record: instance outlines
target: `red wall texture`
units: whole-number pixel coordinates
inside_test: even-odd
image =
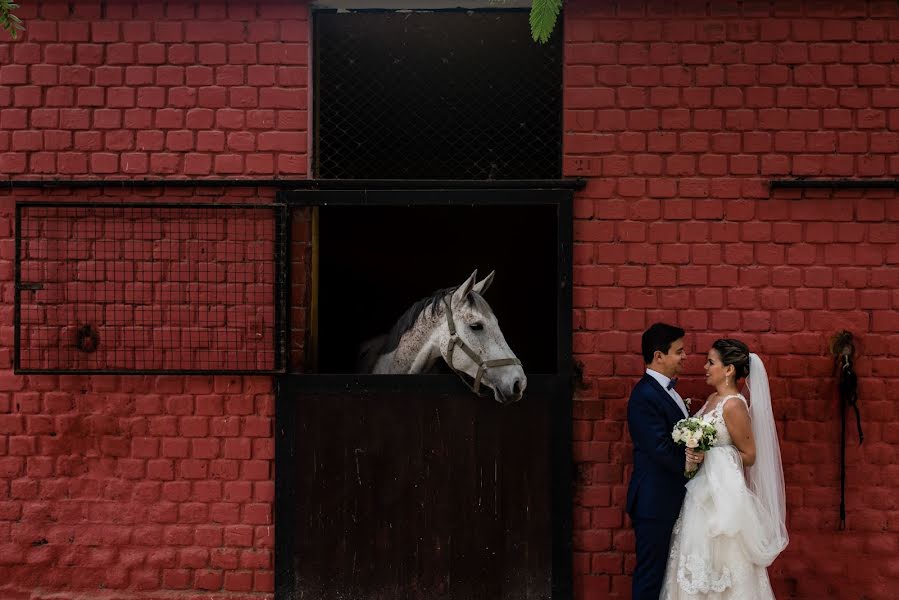
[[[565,17],[565,175],[589,178],[575,202],[575,351],[585,376],[575,403],[575,580],[578,598],[629,597],[634,541],[623,507],[631,451],[624,422],[627,393],[640,374],[639,336],[645,326],[660,318],[686,327],[691,357],[681,388],[689,396],[702,397],[701,358],[712,339],[725,334],[744,338],[769,364],[785,463],[792,543],[770,571],[780,598],[894,599],[899,589],[899,509],[897,503],[899,412],[893,390],[899,381],[899,199],[893,191],[770,192],[768,179],[793,176],[886,177],[899,175],[899,9],[894,2],[568,2]],[[4,193],[0,198],[0,465],[0,597],[35,600],[60,592],[60,598],[272,597],[273,390],[268,377],[16,376],[11,373],[13,272],[12,209],[16,198],[271,200],[272,189],[106,190]],[[197,176],[307,176],[308,8],[300,2],[72,2],[53,1],[26,4],[18,11],[29,29],[19,42],[0,42],[0,173],[3,177],[122,178]],[[859,448],[850,427],[847,529],[837,532],[839,425],[827,340],[840,327],[858,335],[861,402],[867,439]],[[294,310],[296,352],[301,352],[304,309]],[[299,219],[294,257],[302,266],[305,224]],[[304,297],[303,280],[293,286]]]
[[[271,597],[273,586],[273,395],[270,377],[186,376],[15,376],[11,370],[13,330],[13,209],[16,199],[170,202],[266,202],[274,199],[274,189],[157,188],[141,191],[117,187],[104,189],[0,192],[0,284],[4,303],[0,325],[0,561],[0,599],[36,599],[60,592],[60,598],[214,598],[226,593],[229,599]],[[307,170],[308,8],[299,2],[62,2],[53,0],[24,4],[17,12],[28,28],[18,42],[0,41],[0,176],[15,178],[123,178],[199,176],[304,177]],[[303,339],[303,321],[294,315],[299,341]]]
[[[689,397],[706,398],[701,366],[711,341],[727,334],[743,339],[768,362],[785,466],[791,544],[770,570],[779,598],[899,598],[899,465],[899,398],[899,199],[894,190],[833,192],[771,192],[769,178],[804,176],[899,177],[899,6],[891,2],[569,2],[565,22],[565,174],[591,178],[575,205],[575,352],[584,369],[586,387],[575,400],[575,453],[578,469],[575,515],[576,583],[580,598],[629,597],[634,538],[623,510],[632,452],[625,424],[627,394],[643,368],[638,354],[641,330],[658,319],[678,324],[688,330],[689,363],[681,386]],[[847,530],[838,532],[839,478],[839,419],[827,339],[841,327],[856,334],[865,443],[859,447],[851,420],[848,432]]]

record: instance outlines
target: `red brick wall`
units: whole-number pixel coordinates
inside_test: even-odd
[[[304,176],[307,172],[308,85],[308,9],[303,3],[274,0],[256,2],[194,1],[149,2],[45,0],[25,3],[16,11],[28,26],[20,41],[0,45],[0,173],[5,176],[92,177],[203,176]]]
[[[13,375],[11,371],[12,323],[12,243],[9,237],[14,195],[0,197],[0,221],[7,237],[0,242],[0,264],[4,265],[2,286],[6,307],[0,333],[3,342],[0,388],[0,598],[38,598],[38,589],[86,594],[71,597],[94,597],[87,590],[143,593],[160,590],[198,591],[246,592],[247,599],[273,590],[273,429],[274,399],[270,377],[208,376],[93,376]],[[100,195],[75,193],[66,198],[140,201],[192,199],[211,191],[188,189],[164,194],[126,193],[116,189]],[[216,200],[244,200],[250,191],[255,198],[271,198],[272,190],[249,190],[226,194],[218,189]],[[157,597],[172,598],[170,591]]]
[[[637,354],[640,331],[659,318],[688,328],[691,360],[682,386],[687,395],[702,396],[701,357],[712,338],[725,334],[743,337],[769,362],[787,472],[792,545],[770,570],[781,598],[892,598],[899,583],[896,489],[897,405],[890,393],[899,381],[898,200],[894,192],[769,193],[768,178],[804,175],[881,177],[898,175],[899,12],[893,2],[800,3],[603,3],[571,0],[565,16],[565,173],[590,178],[575,204],[575,348],[586,382],[575,403],[576,505],[575,567],[578,598],[628,597],[634,541],[622,508],[631,454],[624,421],[625,397],[642,369]],[[16,376],[11,373],[13,269],[12,194],[0,196],[0,454],[0,598],[37,598],[58,590],[78,599],[113,594],[166,598],[236,591],[234,598],[269,597],[272,587],[272,391],[268,377]],[[308,10],[285,2],[73,2],[27,3],[18,11],[29,28],[21,41],[0,44],[0,175],[18,177],[303,176],[307,174]],[[850,442],[847,531],[836,532],[838,493],[838,426],[826,339],[841,326],[857,333],[866,441],[861,448]],[[224,197],[270,200],[273,190],[149,190],[145,193],[105,190],[108,200]],[[294,275],[307,270],[304,216],[295,226]],[[294,352],[302,352],[305,310],[294,310]],[[299,277],[292,282],[297,299],[306,295]],[[66,197],[94,199],[97,189]]]
[[[270,597],[273,587],[273,392],[270,377],[186,376],[15,376],[11,370],[13,330],[13,207],[16,199],[267,202],[274,198],[274,189],[157,188],[142,191],[113,187],[101,190],[0,193],[0,288],[4,300],[0,337],[0,598],[31,598],[62,591],[66,598],[111,597],[188,598],[226,592],[234,599]],[[299,2],[62,2],[54,0],[24,4],[17,12],[28,28],[19,42],[0,36],[0,176],[16,178],[123,178],[203,176],[301,177],[307,175],[308,9]],[[294,320],[301,340],[305,323]]]
[[[899,277],[899,198],[894,191],[770,192],[766,181],[780,176],[899,177],[899,8],[894,2],[568,2],[565,23],[565,174],[590,178],[575,204],[575,351],[587,384],[575,402],[574,436],[578,478],[575,509],[576,587],[580,598],[628,597],[633,563],[633,534],[623,509],[632,451],[625,425],[626,397],[642,370],[638,346],[643,328],[660,319],[686,327],[691,355],[682,384],[684,396],[706,397],[701,368],[710,341],[725,334],[742,338],[768,362],[785,466],[791,544],[770,570],[779,598],[895,598],[899,589],[899,469],[895,464],[899,439]],[[865,442],[860,448],[850,420],[846,531],[838,531],[839,479],[839,419],[827,339],[840,327],[856,333]]]

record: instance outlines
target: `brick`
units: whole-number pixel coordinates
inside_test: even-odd
[[[263,525],[270,524],[272,519],[271,505],[267,503],[261,504],[246,504],[243,510],[243,523],[248,524]]]
[[[303,89],[293,89],[287,88],[272,87],[260,89],[259,106],[263,108],[307,109],[307,92]]]
[[[212,591],[217,591],[221,589],[223,581],[223,573],[219,570],[199,570],[195,572],[194,579],[194,585],[196,589]]]
[[[225,574],[224,583],[224,589],[229,591],[246,592],[253,590],[253,571],[230,571]]]
[[[210,439],[192,439],[190,442],[191,447],[190,454],[192,457],[200,459],[218,458],[220,445],[219,440],[212,438]]]
[[[225,441],[223,448],[223,454],[224,458],[237,459],[250,459],[252,446],[250,439],[244,438],[238,438],[236,439],[229,439]]]
[[[174,464],[169,460],[150,460],[147,464],[147,476],[152,479],[167,480],[172,480],[174,477]]]

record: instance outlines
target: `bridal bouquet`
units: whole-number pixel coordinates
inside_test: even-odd
[[[675,443],[686,446],[688,448],[705,452],[709,450],[717,438],[717,431],[714,426],[697,417],[688,417],[677,422],[672,432],[672,438]],[[698,466],[694,463],[688,463],[685,470],[684,474],[688,479],[694,477]]]

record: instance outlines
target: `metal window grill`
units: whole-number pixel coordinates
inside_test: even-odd
[[[319,10],[314,16],[315,130],[314,168],[317,177],[347,179],[554,179],[561,176],[562,42],[559,32],[544,46],[531,41],[527,12],[503,10],[497,11],[375,12],[339,13]]]
[[[283,370],[285,348],[286,208],[281,205],[112,204],[29,202],[16,205],[15,367],[18,372],[103,373],[269,373]]]

